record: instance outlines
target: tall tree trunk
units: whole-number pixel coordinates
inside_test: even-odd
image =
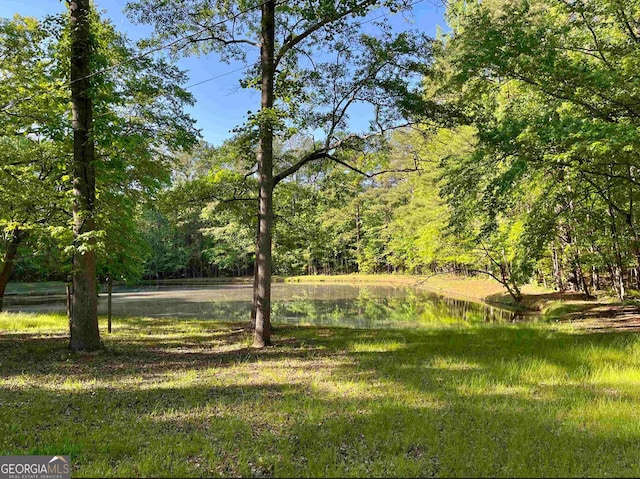
[[[640,235],[636,227],[634,220],[634,199],[636,188],[632,183],[629,183],[629,207],[628,212],[625,216],[626,222],[632,234],[631,248],[636,259],[637,268],[635,269],[636,273],[635,278],[635,288],[640,290],[640,277],[639,273],[640,265]],[[627,173],[631,179],[634,176],[631,163],[627,163]]]
[[[250,317],[250,323],[251,331],[255,331],[256,324],[257,304],[257,285],[258,287],[257,278],[258,278],[257,273],[257,262],[255,262],[254,267],[252,283],[253,292],[252,305]]]
[[[568,282],[569,282],[571,291],[577,292],[580,291],[581,286],[579,272],[579,264],[576,252],[577,248],[573,233],[571,226],[568,223],[565,227],[565,231],[567,248],[569,272],[568,275]],[[569,202],[571,211],[573,210],[572,202]]]
[[[584,271],[580,263],[578,263],[576,269],[581,287],[586,297],[586,299],[592,299],[593,297],[589,289],[589,285],[587,281],[585,276]]]
[[[85,246],[75,251],[73,263],[73,297],[72,318],[70,322],[70,349],[77,351],[83,350],[88,351],[101,348],[97,316],[97,282],[95,248],[95,239],[86,239],[83,235],[91,234],[94,230],[95,174],[95,155],[92,134],[92,106],[89,76],[91,72],[90,64],[91,52],[90,27],[90,0],[69,0],[71,32],[71,95],[73,119],[73,185],[74,189],[73,214],[73,226],[75,247]]]
[[[616,290],[618,297],[620,301],[624,301],[626,292],[625,289],[624,278],[624,274],[621,268],[617,262],[613,270],[613,275],[614,289]]]
[[[72,316],[72,282],[68,280],[65,284],[66,288],[66,311],[68,320],[70,323]]]
[[[555,244],[552,249],[553,271],[555,286],[558,291],[562,292],[566,290],[565,284],[563,280],[563,270],[561,260],[558,254],[558,250]]]
[[[261,29],[262,40],[261,45],[261,90],[262,94],[261,105],[260,137],[257,156],[259,192],[259,222],[256,253],[256,272],[255,305],[256,313],[254,339],[254,347],[263,347],[271,344],[270,337],[271,290],[272,246],[271,230],[273,219],[273,125],[271,118],[271,112],[274,102],[274,80],[275,72],[274,63],[275,41],[275,0],[268,0],[262,4]]]
[[[573,242],[574,250],[573,257],[574,269],[574,275],[576,279],[576,284],[577,288],[576,291],[582,290],[585,294],[586,298],[588,299],[592,298],[584,273],[581,261],[581,253],[576,241]],[[573,238],[575,239],[577,235],[574,232]]]
[[[623,301],[626,295],[624,280],[624,267],[622,259],[622,255],[620,250],[615,215],[611,204],[609,204],[610,225],[614,250],[615,265],[614,265],[612,273],[612,282],[620,300]]]
[[[0,271],[0,313],[3,309],[3,303],[6,287],[10,279],[13,268],[13,265],[17,256],[18,247],[23,235],[17,226],[11,233],[2,262],[2,268]]]
[[[258,285],[257,262],[257,253],[256,258],[254,262],[252,284],[253,291],[252,304],[250,319],[250,325],[251,331],[255,332],[256,323],[257,305],[257,289]],[[258,226],[256,232],[256,241],[259,236],[260,232],[260,228],[259,217],[258,219]]]
[[[592,280],[591,282],[593,287],[596,291],[600,290],[600,281],[599,270],[596,266],[592,266]]]
[[[360,207],[358,202],[356,202],[355,220],[356,234],[356,255],[357,271],[360,272],[361,254],[361,233],[360,228],[361,224],[360,217]]]
[[[634,268],[636,273],[635,278],[635,288],[640,291],[640,250],[637,250],[633,253],[635,253],[636,261],[637,266]]]

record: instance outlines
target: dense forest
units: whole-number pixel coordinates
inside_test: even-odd
[[[296,167],[295,160],[314,148],[313,123],[302,127],[293,120],[312,116],[304,105],[323,100],[307,92],[287,106],[290,116],[274,134],[274,163],[292,174],[282,177],[273,192],[273,273],[280,275],[396,272],[427,275],[446,272],[487,275],[502,283],[517,300],[522,285],[533,280],[559,290],[572,289],[590,295],[598,289],[612,289],[621,300],[640,285],[640,1],[499,0],[476,2],[448,1],[447,18],[450,29],[425,42],[404,38],[403,44],[388,42],[410,58],[412,71],[420,74],[420,100],[406,95],[394,99],[411,118],[399,127],[385,128],[373,143],[360,137],[337,155],[321,155]],[[183,107],[193,100],[184,87],[186,76],[167,59],[140,55],[125,37],[95,15],[93,70],[101,71],[93,85],[96,165],[96,229],[89,233],[97,251],[99,277],[132,282],[147,279],[253,275],[256,250],[258,182],[255,151],[261,137],[251,125],[238,128],[223,145],[211,146],[200,139]],[[70,31],[62,20],[14,17],[0,22],[0,100],[3,127],[0,142],[1,291],[8,281],[66,280],[71,273],[74,240],[69,227],[71,206],[70,159],[72,142],[65,82]],[[302,76],[321,97],[324,78]],[[385,88],[399,90],[398,78],[387,75]],[[381,92],[359,89],[375,104]],[[151,15],[140,6],[132,11],[143,20]],[[336,67],[333,85],[346,74]],[[284,85],[292,94],[296,85]]]

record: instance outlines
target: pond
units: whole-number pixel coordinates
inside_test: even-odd
[[[493,323],[517,322],[532,319],[519,313],[484,304],[446,297],[413,287],[370,284],[323,284],[274,283],[272,287],[272,322],[289,324],[339,326],[362,328],[420,327],[446,324]],[[140,316],[160,318],[192,318],[225,321],[247,321],[250,313],[252,293],[251,284],[229,284],[205,286],[149,286],[115,289],[112,300],[113,316]],[[43,312],[65,312],[64,297],[58,296],[9,297],[6,303],[6,311]],[[107,302],[105,294],[100,294],[98,314],[105,315]]]

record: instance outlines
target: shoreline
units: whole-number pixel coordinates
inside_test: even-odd
[[[419,276],[392,274],[370,275],[351,274],[341,275],[296,276],[285,278],[286,282],[312,283],[316,282],[333,283],[380,283],[404,285],[420,288],[438,294],[473,301],[526,314],[540,314],[546,321],[568,323],[580,328],[595,330],[617,329],[622,330],[640,330],[640,300],[628,300],[621,302],[601,291],[595,299],[585,299],[584,294],[570,291],[560,292],[530,284],[522,287],[522,303],[516,304],[500,284],[490,279],[477,277],[461,277],[448,274],[429,276]]]
[[[598,330],[611,328],[618,329],[640,329],[640,300],[631,299],[621,303],[601,290],[595,299],[586,300],[583,294],[574,292],[559,292],[536,285],[526,285],[522,287],[522,303],[516,304],[502,286],[492,279],[477,276],[465,277],[448,274],[426,276],[422,275],[390,274],[345,274],[343,275],[283,276],[273,276],[273,283],[324,283],[377,284],[398,285],[417,288],[437,294],[463,300],[475,302],[523,314],[538,314],[546,321],[569,323],[579,327]],[[47,282],[43,283],[11,283],[5,298],[5,304],[9,305],[21,297],[31,302],[50,301],[56,295],[55,286],[62,286],[64,283]],[[251,284],[251,277],[228,278],[203,278],[154,281],[143,281],[144,285],[155,284],[166,286],[183,285],[202,286],[232,284]]]
[[[404,285],[426,290],[441,295],[482,303],[493,306],[513,310],[532,313],[539,312],[539,308],[533,308],[526,304],[520,305],[514,304],[508,294],[501,285],[492,280],[476,277],[460,277],[448,274],[432,276],[389,274],[348,274],[343,275],[292,276],[283,278],[285,282],[294,283],[378,283]],[[524,291],[529,295],[548,291],[532,286],[525,286]]]

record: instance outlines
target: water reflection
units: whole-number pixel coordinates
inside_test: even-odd
[[[272,323],[342,326],[364,328],[422,327],[441,325],[456,325],[513,322],[527,319],[520,314],[486,305],[438,295],[413,288],[375,285],[319,284],[297,284],[275,283],[272,292]],[[113,315],[118,316],[140,316],[164,318],[189,318],[212,319],[223,321],[246,321],[250,313],[252,292],[250,285],[236,284],[199,287],[140,287],[135,290],[121,289],[113,295]],[[51,311],[65,312],[64,301],[59,298],[45,302],[8,305],[7,310],[36,312]],[[99,304],[99,314],[106,315],[106,296],[101,294]]]
[[[279,321],[291,324],[306,324],[340,326],[363,328],[417,327],[449,324],[453,325],[515,322],[529,319],[518,313],[486,305],[438,295],[412,288],[402,287],[365,286],[361,287],[349,286],[356,293],[351,297],[344,297],[332,299],[319,299],[313,292],[309,295],[294,296],[285,300],[274,301],[273,306],[274,322]],[[335,291],[336,285],[328,287]]]

